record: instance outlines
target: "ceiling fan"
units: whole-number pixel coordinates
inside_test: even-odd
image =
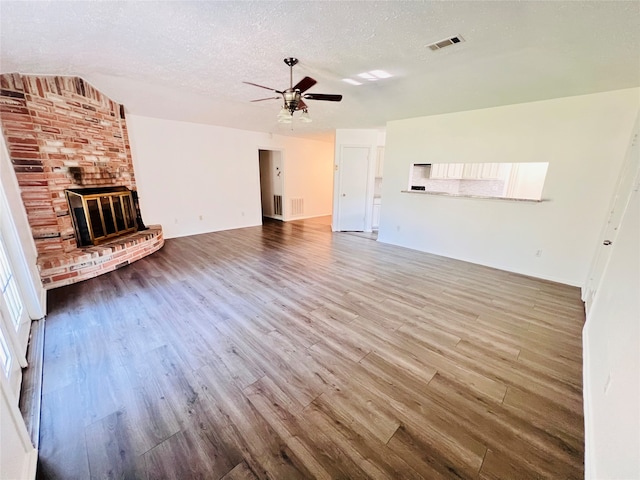
[[[242,82],[247,84],[273,91],[281,95],[253,100],[255,102],[282,98],[284,102],[283,107],[278,116],[279,123],[291,123],[294,111],[302,110],[303,112],[300,118],[302,122],[312,122],[308,114],[308,107],[304,100],[317,100],[338,102],[342,100],[342,95],[332,94],[304,93],[318,82],[310,77],[305,77],[293,86],[293,68],[298,62],[298,58],[289,57],[284,59],[284,63],[290,67],[290,87],[284,90],[278,90],[251,82]]]

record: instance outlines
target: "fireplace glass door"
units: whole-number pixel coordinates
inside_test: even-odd
[[[121,235],[137,230],[136,217],[131,191],[122,186],[114,188],[97,188],[66,190],[79,246],[95,245]]]

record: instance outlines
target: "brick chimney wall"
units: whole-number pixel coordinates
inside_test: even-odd
[[[13,164],[38,254],[66,253],[77,249],[72,221],[64,191],[69,188],[116,186],[123,185],[134,191],[136,186],[123,106],[111,100],[81,78],[73,77],[20,75],[15,73],[0,75],[0,122],[11,160]]]

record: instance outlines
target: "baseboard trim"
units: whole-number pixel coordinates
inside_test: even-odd
[[[330,214],[319,214],[315,215],[302,215],[292,216],[286,219],[285,221],[292,221],[308,219],[316,218],[321,217],[328,217],[332,215]]]
[[[27,359],[28,367],[24,370],[19,405],[25,424],[33,445],[37,450],[39,445],[40,419],[43,378],[43,363],[45,331],[45,318],[33,321],[31,327],[30,339],[27,354]]]
[[[584,422],[585,456],[585,480],[596,479],[593,451],[593,415],[591,401],[592,396],[591,373],[591,363],[589,341],[590,334],[589,331],[589,323],[585,322],[582,333],[583,345],[583,400]]]

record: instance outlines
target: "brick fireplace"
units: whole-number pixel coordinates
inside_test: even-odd
[[[137,260],[161,248],[164,243],[161,226],[140,227],[145,229],[114,238],[94,246],[80,247],[73,224],[66,192],[100,188],[128,189],[133,192],[133,200],[137,200],[135,179],[123,106],[110,99],[79,77],[40,76],[13,74],[0,74],[0,120],[4,137],[14,169],[38,254],[38,265],[45,288],[52,288],[91,278]]]

